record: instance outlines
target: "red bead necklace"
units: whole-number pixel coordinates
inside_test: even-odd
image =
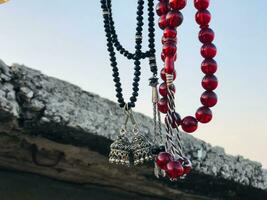
[[[159,111],[166,114],[165,120],[167,135],[166,136],[166,151],[159,154],[156,159],[157,166],[168,175],[171,180],[175,180],[182,176],[188,174],[191,169],[191,162],[186,158],[184,156],[181,150],[179,134],[175,135],[172,129],[177,130],[180,125],[186,133],[191,133],[197,130],[198,126],[198,122],[203,123],[207,123],[211,121],[212,117],[212,112],[210,108],[216,105],[217,101],[217,96],[213,91],[218,87],[218,80],[214,74],[217,70],[217,63],[213,58],[216,56],[217,50],[214,44],[212,43],[214,39],[214,32],[209,26],[211,19],[211,14],[207,9],[209,6],[210,0],[194,0],[194,5],[197,10],[195,17],[196,22],[200,27],[200,31],[198,35],[199,41],[203,44],[200,51],[201,55],[204,59],[201,65],[201,70],[205,75],[202,81],[202,86],[206,91],[202,94],[200,99],[202,106],[196,111],[195,116],[187,116],[181,119],[179,114],[175,112],[175,107],[174,98],[175,88],[173,81],[176,77],[176,72],[174,67],[174,63],[176,59],[177,41],[177,33],[176,28],[182,24],[183,20],[183,16],[180,11],[186,6],[187,0],[159,0],[156,10],[157,14],[160,16],[158,25],[163,31],[162,43],[163,47],[161,57],[164,63],[164,67],[161,71],[161,77],[164,82],[159,87],[159,92],[162,97],[158,102],[158,107]],[[179,147],[176,147],[173,141],[176,135]]]
[[[205,75],[202,81],[202,86],[206,91],[201,96],[201,103],[204,105],[198,109],[194,117],[190,116],[185,117],[181,122],[182,127],[185,132],[194,132],[197,128],[198,122],[207,123],[212,119],[212,114],[209,108],[214,106],[217,102],[217,96],[213,91],[218,87],[218,81],[214,74],[217,70],[217,62],[213,59],[216,55],[217,51],[215,46],[212,42],[214,39],[214,34],[213,30],[209,28],[209,23],[211,19],[211,14],[207,9],[209,5],[209,0],[194,0],[194,4],[197,10],[198,10],[195,17],[196,21],[200,26],[199,39],[203,45],[200,52],[204,60],[201,65],[201,70]],[[174,62],[176,59],[176,49],[177,33],[176,28],[182,24],[183,16],[179,10],[183,9],[186,5],[186,0],[160,0],[156,9],[157,13],[160,17],[159,22],[159,27],[164,30],[163,33],[162,43],[163,43],[162,59],[165,65],[161,72],[161,77],[164,82],[159,86],[159,92],[163,98],[159,99],[158,106],[159,110],[163,113],[167,113],[168,108],[167,103],[167,94],[166,73],[173,75],[173,81],[176,77],[176,72],[174,68]],[[174,93],[176,88],[172,84],[171,89]]]

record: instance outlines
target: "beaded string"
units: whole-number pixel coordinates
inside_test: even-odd
[[[179,131],[177,122],[176,115],[174,115],[175,111],[175,103],[174,92],[170,88],[173,84],[173,75],[169,74],[166,74],[166,80],[167,88],[168,110],[166,117],[165,123],[166,125],[166,149],[170,149],[171,152],[175,159],[182,158],[183,158],[182,148],[181,143],[181,139],[179,135]],[[177,143],[174,142],[174,140],[177,136]],[[176,126],[175,130],[171,127]],[[176,132],[176,134],[173,133]]]
[[[132,91],[133,89],[132,95],[129,102],[127,103],[129,108],[134,108],[136,103],[139,89],[139,84],[141,72],[140,59],[142,58],[149,57],[150,70],[153,74],[153,78],[157,76],[157,68],[155,56],[155,42],[154,14],[153,9],[154,5],[153,0],[148,0],[148,13],[149,25],[148,23],[149,50],[144,53],[141,51],[142,43],[143,19],[144,0],[138,0],[137,15],[137,20],[135,48],[135,54],[131,53],[124,48],[123,48],[118,39],[114,26],[114,21],[112,15],[112,11],[111,0],[101,0],[101,6],[103,11],[104,23],[105,30],[107,38],[107,44],[110,57],[111,65],[113,70],[113,74],[116,90],[116,96],[118,100],[120,107],[124,107],[126,103],[123,98],[122,91],[116,59],[114,49],[114,47],[122,54],[129,59],[133,59],[135,64],[134,71],[133,86]]]
[[[159,92],[162,97],[158,102],[158,107],[159,111],[166,114],[165,118],[166,130],[166,151],[159,154],[156,159],[157,164],[160,169],[166,172],[171,180],[175,180],[189,173],[191,166],[190,160],[184,157],[182,151],[181,140],[178,128],[180,125],[185,132],[190,133],[196,131],[198,127],[198,123],[207,123],[211,121],[212,115],[210,108],[216,105],[217,101],[217,97],[213,90],[217,89],[218,82],[217,77],[213,75],[217,69],[217,63],[213,58],[216,56],[217,50],[214,44],[212,43],[214,39],[214,32],[209,26],[211,19],[211,14],[207,9],[210,3],[210,0],[194,0],[194,7],[198,10],[195,16],[195,20],[201,29],[198,36],[201,43],[203,43],[200,52],[204,60],[201,65],[201,70],[205,75],[201,82],[202,86],[206,91],[202,94],[200,99],[202,106],[198,108],[194,116],[187,116],[181,119],[179,114],[175,112],[175,106],[174,97],[175,89],[173,82],[176,76],[174,65],[176,59],[177,43],[177,27],[181,25],[183,21],[183,16],[180,11],[186,6],[187,2],[186,0],[160,0],[156,7],[156,12],[160,17],[159,22],[159,26],[163,31],[162,43],[163,47],[161,57],[164,63],[164,67],[161,72],[161,77],[164,82],[159,87]],[[177,130],[177,134],[173,133]]]

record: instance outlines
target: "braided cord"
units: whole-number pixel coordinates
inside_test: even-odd
[[[176,125],[176,128],[174,129],[172,128],[172,124],[176,123],[178,121],[173,117],[177,117],[172,113],[175,113],[175,103],[174,92],[169,88],[172,86],[173,82],[173,75],[169,74],[166,74],[167,92],[167,99],[168,111],[166,117],[165,123],[166,127],[166,142],[165,147],[172,153],[175,158],[183,158],[182,148],[180,135],[179,133],[178,124],[174,124]],[[176,137],[176,142],[175,140]]]

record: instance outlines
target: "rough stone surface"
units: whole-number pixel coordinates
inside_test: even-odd
[[[3,123],[13,121],[16,127],[25,130],[31,134],[38,134],[57,142],[70,144],[95,149],[101,144],[101,140],[95,142],[95,146],[88,142],[92,136],[103,136],[99,138],[110,140],[114,140],[117,136],[119,132],[120,126],[123,122],[123,112],[115,103],[91,93],[82,90],[76,86],[61,80],[47,76],[38,71],[26,67],[22,65],[15,64],[9,67],[1,61],[0,64],[0,122]],[[240,156],[233,156],[225,154],[224,149],[220,147],[214,147],[187,134],[182,134],[183,146],[186,155],[192,159],[195,172],[197,173],[224,179],[245,185],[263,189],[267,189],[266,171],[263,170],[261,164],[256,162],[251,161]],[[140,130],[149,138],[153,138],[152,130],[153,120],[139,113],[135,113],[136,118],[140,125]],[[108,154],[108,147],[104,147],[98,150],[104,154]]]

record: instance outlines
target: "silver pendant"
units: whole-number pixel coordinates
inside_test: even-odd
[[[131,146],[133,154],[134,165],[137,165],[142,164],[149,161],[153,160],[152,154],[151,151],[151,145],[145,136],[141,135],[138,130],[139,129],[134,129],[134,131],[133,131],[135,135],[133,138],[132,142],[132,146]]]
[[[110,147],[109,162],[112,163],[124,165],[129,166],[130,164],[129,158],[130,144],[129,140],[126,138],[125,134],[126,130],[121,130],[121,135],[112,143]]]

